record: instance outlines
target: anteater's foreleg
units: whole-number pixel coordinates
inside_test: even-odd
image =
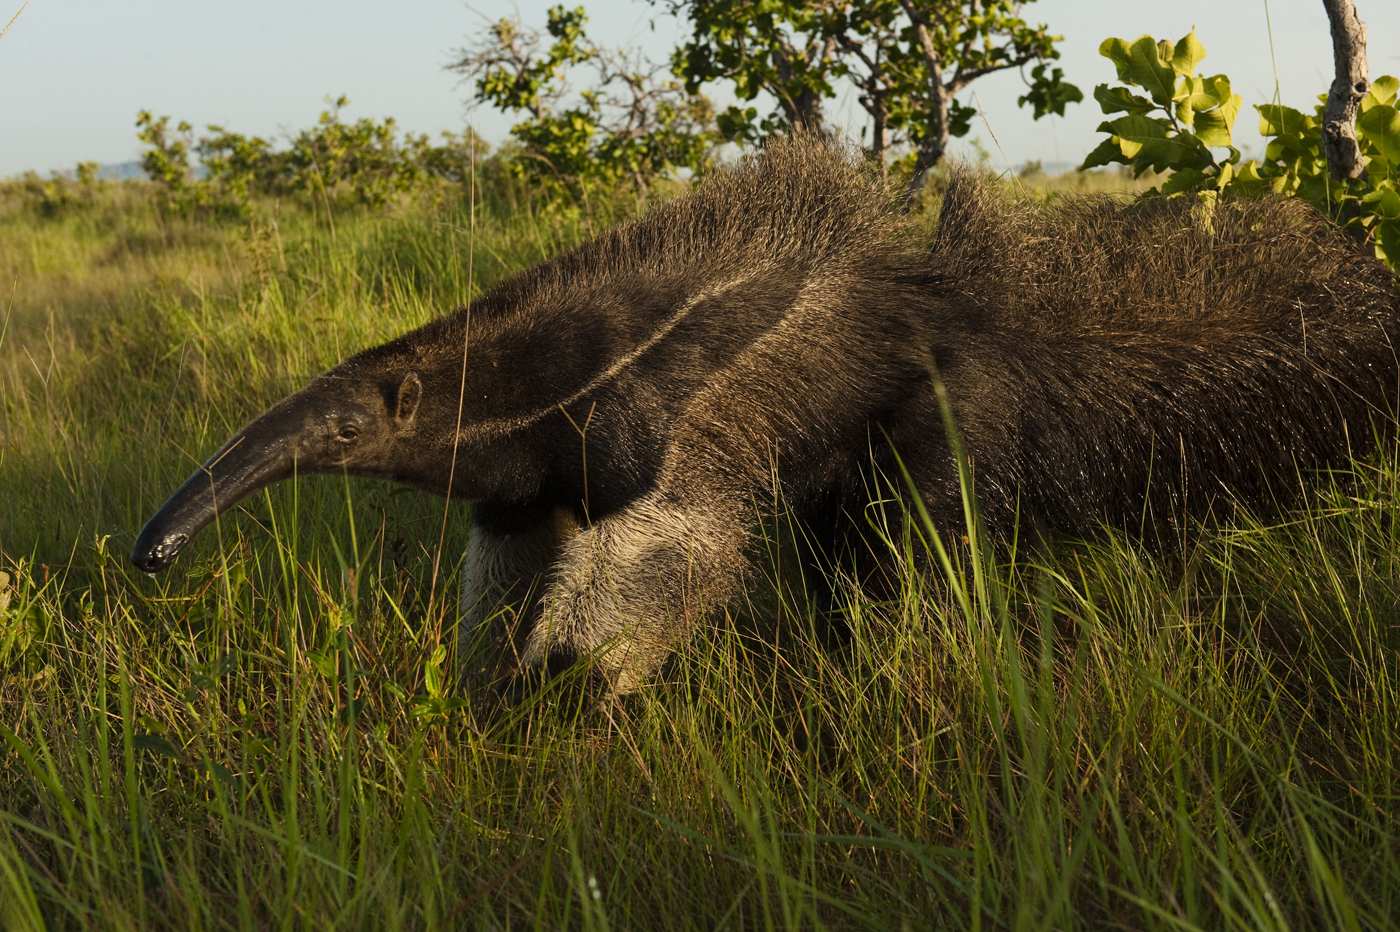
[[[462,670],[469,679],[482,683],[496,682],[519,669],[525,641],[538,618],[540,599],[552,568],[569,540],[579,533],[579,525],[570,511],[553,509],[513,516],[508,523],[484,508],[475,516],[463,566],[458,644]]]
[[[661,489],[595,523],[565,543],[552,582],[544,596],[540,622],[528,637],[524,661],[540,665],[552,659],[588,658],[596,662],[612,690],[622,694],[643,685],[670,652],[683,641],[698,621],[735,595],[742,577],[746,522],[729,500],[690,496]]]
[[[526,662],[542,662],[557,654],[594,655],[616,691],[624,692],[640,685],[703,618],[735,597],[745,576],[747,539],[779,487],[775,477],[786,471],[813,479],[793,485],[802,490],[837,469],[832,464],[864,442],[871,415],[896,403],[925,365],[918,342],[900,320],[876,313],[832,311],[839,303],[828,290],[800,293],[781,321],[709,378],[676,418],[654,489],[636,502],[594,523],[567,543],[543,603],[540,623],[527,640]],[[852,308],[865,305],[865,295],[846,295]]]

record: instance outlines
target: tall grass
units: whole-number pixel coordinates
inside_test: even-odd
[[[459,689],[449,675],[451,611],[427,602],[441,503],[372,483],[328,478],[284,484],[224,520],[174,573],[154,580],[131,571],[123,558],[144,515],[231,429],[315,370],[466,299],[469,291],[585,237],[608,217],[488,209],[468,243],[465,209],[452,201],[379,216],[318,217],[268,206],[256,224],[212,227],[167,220],[125,188],[102,204],[41,220],[0,195],[0,664],[0,915],[6,927],[148,927],[1013,928],[1386,928],[1400,912],[1400,667],[1400,464],[1393,449],[1319,483],[1303,510],[1195,533],[1175,554],[1151,554],[1112,536],[1013,559],[968,549],[930,579],[913,556],[936,539],[914,514],[911,535],[891,540],[906,561],[898,596],[883,601],[837,586],[846,639],[785,579],[696,638],[650,689],[606,711],[584,702],[565,677],[501,710]],[[448,586],[466,511],[454,509],[441,585]],[[464,280],[466,249],[474,249],[477,283]]]

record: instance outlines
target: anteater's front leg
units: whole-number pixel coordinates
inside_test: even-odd
[[[539,601],[551,570],[568,540],[579,533],[579,525],[571,512],[560,509],[518,509],[498,512],[488,507],[478,506],[467,547],[462,576],[458,645],[462,671],[472,680],[490,683],[518,670],[525,640],[538,618]]]
[[[540,665],[553,657],[593,659],[615,692],[626,693],[645,683],[665,658],[706,614],[722,606],[737,592],[744,570],[743,554],[746,522],[724,497],[686,496],[658,491],[589,526],[566,543],[544,598],[539,623],[528,637],[524,661]]]

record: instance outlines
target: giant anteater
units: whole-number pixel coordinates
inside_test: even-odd
[[[1202,513],[1217,496],[1268,506],[1304,473],[1366,450],[1390,419],[1396,400],[1400,296],[1388,270],[1299,200],[1222,200],[1206,218],[1191,199],[1009,198],[996,186],[965,175],[950,186],[935,232],[900,210],[890,192],[857,158],[836,145],[801,138],[776,143],[628,224],[499,284],[466,307],[347,360],[258,417],[211,457],[145,526],[132,557],[143,570],[158,571],[218,512],[270,481],[321,470],[385,477],[474,503],[464,582],[465,627],[491,617],[499,601],[543,585],[515,634],[500,630],[501,651],[529,667],[555,657],[591,653],[619,692],[641,684],[705,614],[731,599],[741,584],[758,515],[775,496],[820,527],[833,514],[861,515],[873,470],[906,475],[943,530],[958,531],[961,487],[939,400],[947,397],[988,528],[1004,535],[1021,519],[1053,533],[1166,521]]]

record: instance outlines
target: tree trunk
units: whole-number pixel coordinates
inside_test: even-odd
[[[1355,129],[1355,122],[1360,102],[1369,86],[1366,52],[1366,29],[1357,14],[1353,0],[1323,0],[1330,24],[1334,56],[1335,76],[1330,88],[1324,114],[1324,149],[1331,173],[1338,180],[1359,178],[1365,173],[1365,162],[1361,155]]]
[[[949,106],[951,95],[939,84],[932,92],[932,99],[924,136],[918,148],[914,169],[904,195],[906,209],[911,209],[923,188],[929,171],[940,161],[947,149],[950,138],[948,122]]]
[[[911,210],[925,183],[928,171],[941,159],[949,143],[949,115],[951,92],[943,84],[941,62],[925,20],[908,0],[903,0],[902,5],[913,22],[920,49],[924,56],[928,75],[929,111],[924,133],[919,146],[913,173],[904,194],[904,207]]]
[[[871,113],[873,121],[871,153],[877,164],[882,181],[887,178],[886,152],[887,144],[887,92],[884,86],[881,53],[882,46],[878,43],[874,50],[867,81],[866,93],[869,99],[867,109]]]
[[[870,103],[869,110],[872,114],[873,122],[871,145],[871,156],[876,162],[882,179],[886,177],[886,118],[885,95],[878,87],[869,91]]]
[[[806,88],[794,95],[788,93],[794,74],[793,58],[802,54],[794,49],[780,49],[775,52],[774,61],[778,74],[778,86],[770,89],[778,101],[789,124],[797,129],[817,134],[825,134],[825,125],[821,107],[821,96]]]
[[[818,95],[805,91],[800,94],[795,102],[792,122],[795,127],[808,132],[820,134],[825,130],[824,120],[821,111],[821,101]]]

